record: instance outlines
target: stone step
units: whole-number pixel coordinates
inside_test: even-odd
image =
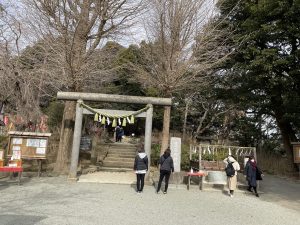
[[[121,150],[112,150],[111,148],[108,152],[108,153],[119,154],[132,154],[136,155],[136,152],[135,151]]]
[[[123,149],[127,150],[125,149],[132,150],[137,150],[137,148],[135,147],[131,147],[117,146],[110,146],[109,149]]]
[[[108,153],[117,154],[131,154],[132,156],[132,154],[136,155],[137,153],[135,151],[131,151],[119,150],[109,150]]]
[[[108,149],[108,152],[117,153],[132,153],[136,154],[137,152],[135,150],[121,149]]]
[[[137,150],[137,148],[136,147],[132,147],[118,146],[110,146],[107,148],[114,149],[132,149]]]
[[[136,154],[131,153],[127,153],[121,154],[123,153],[109,153],[108,152],[107,157],[112,157],[127,158],[135,158]]]
[[[107,157],[112,157],[127,158],[135,158],[135,154],[130,154],[132,153],[128,154],[130,153],[126,154],[123,154],[119,153],[121,154],[113,153],[109,153],[108,152]]]
[[[134,159],[130,158],[126,158],[114,157],[106,157],[104,161],[104,162],[108,161],[112,161],[116,162],[120,163],[118,162],[122,163],[123,162],[134,163]]]
[[[133,163],[131,162],[117,162],[116,164],[116,161],[106,161],[106,159],[103,163],[103,167],[107,167],[122,168],[133,168]]]
[[[134,145],[120,144],[122,143],[118,144],[113,144],[109,145],[109,148],[116,148],[131,149],[137,149],[137,147],[138,146]]]

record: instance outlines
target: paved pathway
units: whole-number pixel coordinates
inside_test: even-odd
[[[300,213],[300,181],[291,180],[289,179],[281,178],[274,176],[266,175],[263,179],[261,186],[261,191],[265,192],[262,196],[263,201],[273,202],[288,208],[296,210]]]
[[[155,194],[153,186],[146,186],[143,194],[136,194],[132,185],[125,185],[90,183],[68,183],[65,176],[56,178],[39,178],[25,179],[23,185],[18,186],[14,183],[9,183],[0,179],[0,225],[57,225],[85,225],[104,224],[121,225],[125,224],[166,225],[172,224],[187,225],[199,224],[208,225],[220,224],[227,225],[244,224],[271,225],[300,225],[300,211],[287,208],[275,202],[267,202],[266,197],[272,193],[267,193],[260,198],[248,194],[238,193],[234,198],[230,198],[221,192],[201,192],[197,190],[170,189],[167,195]],[[299,201],[299,196],[295,195],[291,201]]]

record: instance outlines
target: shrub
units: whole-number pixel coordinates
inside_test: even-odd
[[[182,144],[181,149],[182,150],[181,153],[181,169],[187,171],[189,170],[190,166],[189,153],[190,149],[188,144]]]
[[[8,136],[1,136],[0,134],[0,148],[5,148],[8,143]]]
[[[61,103],[56,101],[54,101],[49,104],[49,105],[44,111],[45,114],[49,117],[48,120],[48,125],[50,129],[52,129],[60,126],[62,121],[64,108],[64,104]]]
[[[151,166],[157,166],[158,164],[159,159],[160,157],[160,153],[161,145],[159,144],[153,144],[151,148]]]

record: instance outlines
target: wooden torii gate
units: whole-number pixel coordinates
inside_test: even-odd
[[[164,98],[144,97],[138,96],[116,95],[93,93],[71,92],[57,92],[57,99],[62,100],[77,101],[76,108],[76,113],[73,140],[71,158],[71,162],[68,179],[77,180],[77,171],[79,155],[80,142],[82,126],[83,111],[83,107],[80,105],[85,101],[109,102],[120,103],[145,104],[149,106],[146,112],[145,140],[144,147],[149,159],[150,164],[151,145],[152,127],[153,109],[153,105],[167,106],[171,106],[172,103],[171,98]]]

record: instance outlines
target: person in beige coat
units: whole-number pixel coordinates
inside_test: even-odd
[[[234,174],[231,176],[227,176],[227,180],[229,192],[229,196],[232,198],[237,185],[237,171],[241,170],[240,169],[240,166],[238,162],[230,155],[228,157],[223,160],[223,161],[226,165],[227,168],[230,165],[228,164],[232,164],[232,166],[234,170]]]

